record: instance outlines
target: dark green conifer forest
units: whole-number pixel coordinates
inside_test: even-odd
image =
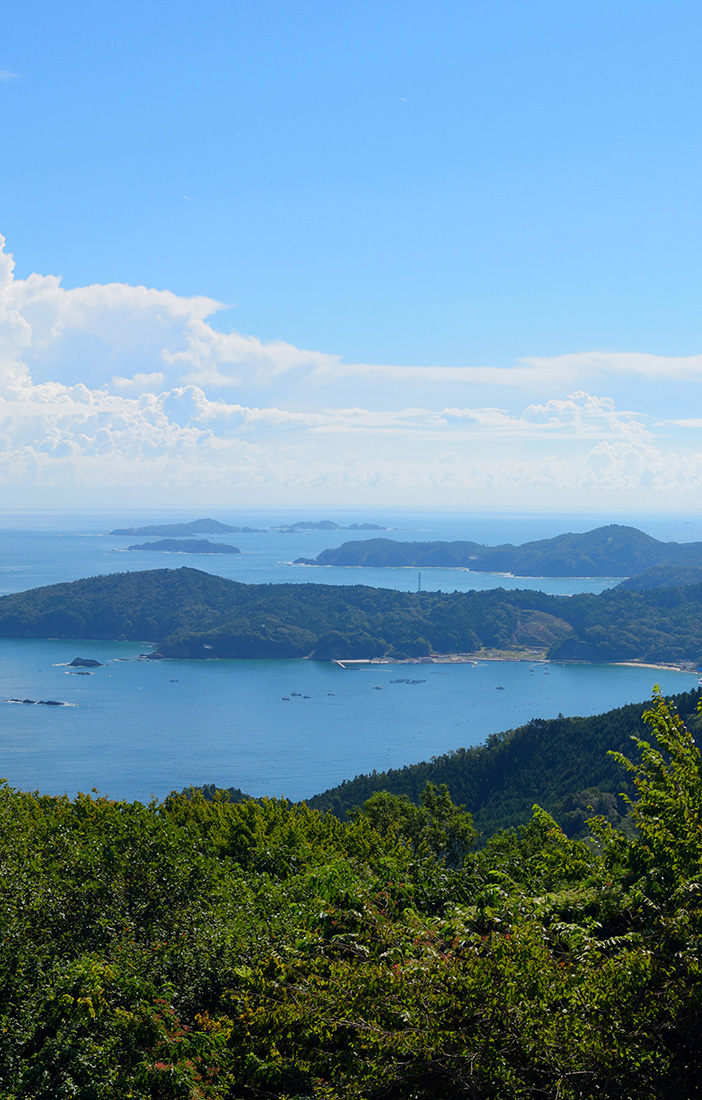
[[[478,848],[471,814],[453,801],[446,786],[428,782],[417,799],[378,790],[348,819],[275,800],[207,800],[193,792],[146,806],[86,794],[70,800],[0,788],[0,1096],[5,1100],[166,1100],[268,1100],[435,1100],[546,1097],[561,1100],[697,1097],[701,1094],[702,764],[691,733],[664,700],[655,697],[644,729],[615,760],[632,795],[625,829],[595,817],[585,840],[569,838],[544,808],[536,807],[521,828],[498,831]]]

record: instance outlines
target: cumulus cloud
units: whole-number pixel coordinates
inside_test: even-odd
[[[671,359],[645,355],[593,352],[522,361],[512,366],[421,367],[345,364],[340,357],[214,327],[225,307],[213,299],[119,284],[64,288],[56,275],[16,278],[12,256],[0,247],[0,485],[144,486],[187,489],[195,501],[234,486],[254,504],[267,492],[301,502],[317,493],[376,495],[378,501],[454,503],[469,494],[497,494],[520,503],[602,494],[694,494],[702,481],[702,459],[689,443],[683,448],[677,428],[700,428],[702,421],[683,417],[660,422],[650,409],[621,408],[607,390],[612,378],[638,378],[641,387],[661,375],[684,382],[686,412],[689,383],[702,377],[702,356]]]
[[[225,305],[205,296],[181,297],[170,292],[116,283],[64,289],[59,277],[34,274],[25,279],[15,278],[13,257],[4,250],[4,238],[0,237],[0,357],[6,382],[30,374],[35,382],[54,380],[58,374],[65,383],[84,382],[90,385],[113,385],[121,389],[149,389],[157,376],[162,384],[205,384],[209,386],[235,386],[251,379],[261,384],[300,367],[312,372],[335,357],[304,351],[282,341],[267,342],[236,332],[218,332],[209,322]]]
[[[552,398],[544,404],[534,404],[527,407],[523,419],[528,422],[550,427],[556,431],[563,431],[577,436],[598,435],[618,435],[622,434],[641,437],[650,433],[644,422],[645,418],[642,414],[625,410],[617,410],[613,399],[589,394],[583,391],[577,391],[563,398]]]

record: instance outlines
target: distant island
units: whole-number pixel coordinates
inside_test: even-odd
[[[144,536],[185,537],[195,534],[214,534],[255,532],[259,529],[244,527],[244,528],[227,525],[213,519],[204,518],[184,523],[151,525],[112,530],[109,534],[113,536]]]
[[[632,527],[612,524],[584,533],[569,533],[520,545],[505,544],[492,547],[469,541],[402,542],[384,538],[347,542],[335,549],[323,550],[315,559],[297,558],[295,564],[326,566],[398,567],[458,567],[477,572],[505,573],[517,576],[544,577],[630,577],[654,568],[687,568],[702,569],[702,543],[679,544],[672,542],[664,543]]]
[[[199,554],[241,554],[240,548],[227,544],[213,543],[205,539],[195,540],[173,538],[175,539],[163,539],[155,542],[129,545],[127,551],[146,551]]]
[[[369,531],[387,531],[388,528],[377,524],[369,523],[354,523],[347,526],[343,526],[333,521],[327,520],[320,521],[299,521],[293,524],[285,525],[281,525],[275,529],[285,532],[290,531],[315,530],[325,531],[346,530]]]
[[[271,658],[310,657],[318,660],[371,659],[431,659],[433,655],[478,655],[595,662],[702,663],[702,585],[633,591],[617,588],[602,593],[555,596],[532,590],[409,593],[357,585],[273,584],[247,585],[190,568],[120,573],[45,587],[0,597],[0,637],[149,640],[155,644],[154,656],[181,658]]]
[[[231,526],[210,518],[205,518],[183,523],[165,524],[155,524],[138,527],[115,529],[109,532],[110,536],[128,537],[139,536],[155,536],[169,538],[181,538],[199,534],[263,533],[265,529],[246,526]],[[332,531],[340,530],[359,531],[388,531],[387,527],[371,523],[354,523],[347,526],[343,526],[331,520],[299,521],[293,524],[283,524],[271,529],[285,533],[291,533],[307,530]]]

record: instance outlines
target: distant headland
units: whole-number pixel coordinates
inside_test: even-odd
[[[702,543],[679,544],[672,542],[664,543],[632,527],[612,524],[584,533],[569,533],[516,546],[507,544],[492,547],[469,541],[405,542],[384,538],[346,542],[337,548],[324,550],[313,559],[299,557],[294,564],[325,566],[400,567],[428,568],[433,567],[462,568],[477,572],[502,573],[527,577],[632,577],[654,568],[702,568]]]

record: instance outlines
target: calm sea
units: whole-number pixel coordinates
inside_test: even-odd
[[[489,733],[521,725],[532,718],[594,713],[648,697],[656,681],[668,695],[695,687],[697,675],[608,666],[571,666],[481,662],[477,665],[375,666],[352,671],[306,661],[256,662],[147,662],[136,659],[145,647],[130,643],[0,640],[0,699],[58,699],[72,706],[50,707],[16,703],[0,703],[0,772],[16,787],[60,794],[95,788],[112,797],[147,799],[193,783],[240,787],[251,794],[303,798],[362,772],[399,766],[484,740]],[[114,527],[193,520],[197,513],[136,512],[0,514],[0,593],[87,576],[127,570],[186,565],[246,582],[361,583],[414,591],[418,571],[292,566],[294,556],[311,557],[350,538],[371,538],[374,533],[342,531],[280,533],[274,527],[302,519],[332,518],[340,523],[373,522],[392,528],[389,537],[400,539],[470,539],[489,544],[527,541],[614,521],[603,516],[480,516],[347,513],[217,512],[214,517],[234,525],[264,528],[263,532],[222,537],[241,548],[242,555],[209,557],[124,551],[130,540],[107,535]],[[617,580],[555,580],[513,578],[442,569],[422,571],[422,588],[450,591],[494,587],[534,587],[556,593],[601,590]],[[660,538],[682,541],[702,540],[702,521],[689,517],[628,517],[625,521]],[[79,675],[65,666],[77,655],[105,662],[89,675]]]

